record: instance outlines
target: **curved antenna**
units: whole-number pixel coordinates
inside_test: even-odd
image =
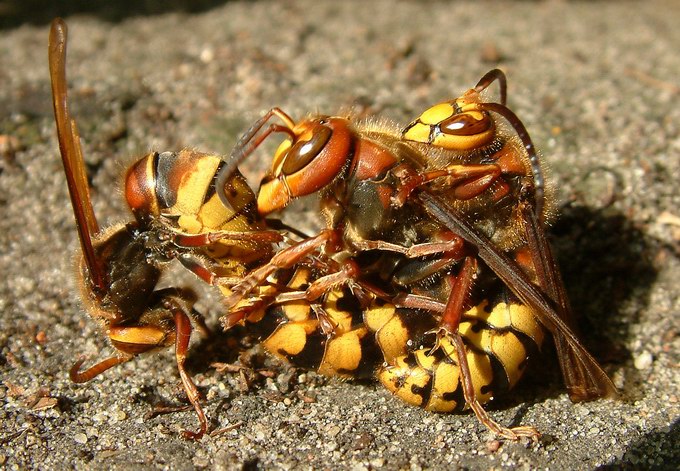
[[[66,58],[67,26],[61,18],[56,18],[52,23],[49,38],[48,53],[54,112],[61,155],[81,246],[88,270],[91,283],[98,289],[103,291],[106,287],[103,271],[94,251],[92,243],[92,236],[99,232],[99,227],[92,207],[77,126],[75,122],[71,117],[68,108],[67,84],[66,79]]]
[[[269,135],[275,132],[282,132],[287,133],[294,141],[296,137],[293,131],[295,125],[294,120],[279,108],[272,108],[265,114],[252,124],[250,128],[239,138],[227,160],[225,160],[225,164],[218,172],[215,182],[215,189],[218,196],[224,206],[231,209],[231,204],[226,194],[226,182],[231,178],[238,167]],[[256,139],[254,139],[257,134],[263,127],[273,116],[279,117],[284,123],[284,125],[272,124]]]
[[[507,91],[507,81],[505,73],[499,69],[493,69],[486,73],[478,82],[474,88],[477,93],[481,92],[490,86],[494,81],[498,80],[500,89],[500,103],[504,106],[506,105]]]
[[[539,159],[532,140],[526,128],[514,112],[505,106],[499,103],[480,103],[475,106],[480,110],[489,111],[500,115],[507,120],[517,133],[528,156],[530,162],[534,184],[535,212],[536,216],[539,221],[543,221],[544,197],[545,182]]]

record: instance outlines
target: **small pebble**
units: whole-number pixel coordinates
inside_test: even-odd
[[[490,453],[494,453],[499,450],[500,446],[501,446],[501,442],[497,440],[493,440],[491,441],[486,443],[486,447],[487,449]]]
[[[79,444],[86,444],[88,440],[88,439],[85,433],[78,433],[74,435],[74,441]]]
[[[653,356],[650,352],[645,350],[641,353],[635,357],[634,364],[635,368],[639,370],[643,370],[649,368],[652,364],[653,360]]]
[[[209,48],[205,48],[201,51],[200,56],[200,58],[201,62],[205,63],[209,63],[213,61],[215,57],[215,53],[213,49]]]

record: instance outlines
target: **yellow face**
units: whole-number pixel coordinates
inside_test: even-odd
[[[353,140],[349,122],[343,118],[323,116],[306,120],[295,125],[290,132],[295,137],[283,142],[276,151],[269,174],[264,178],[258,193],[258,211],[264,215],[283,208],[295,198],[311,194],[326,187],[336,180],[345,167],[352,154],[351,147]]]
[[[425,111],[415,120],[406,127],[402,133],[402,137],[407,140],[428,144],[447,149],[461,151],[470,150],[484,146],[491,142],[495,134],[495,124],[488,112],[479,109],[480,98],[478,93],[474,90],[470,90],[456,100],[443,102],[435,105]]]

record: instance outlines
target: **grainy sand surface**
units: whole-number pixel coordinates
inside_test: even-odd
[[[622,390],[622,400],[572,405],[564,392],[554,357],[549,348],[515,392],[491,406],[491,414],[503,424],[533,424],[545,435],[539,444],[498,442],[470,415],[434,415],[402,404],[377,385],[344,383],[276,367],[274,378],[259,380],[249,392],[241,393],[237,375],[217,372],[210,362],[235,360],[236,353],[224,336],[194,342],[188,366],[206,397],[205,409],[216,428],[235,426],[232,431],[194,443],[181,439],[180,430],[197,426],[192,411],[145,419],[154,404],[182,402],[172,352],[140,358],[81,386],[70,383],[66,371],[79,355],[104,355],[109,348],[97,325],[82,310],[72,278],[72,255],[77,243],[55,136],[47,69],[47,23],[0,29],[0,214],[0,467],[11,469],[196,469],[452,469],[520,469],[673,468],[680,458],[679,406],[680,232],[680,54],[680,6],[675,2],[378,2],[233,2],[196,14],[177,13],[124,17],[115,23],[87,13],[66,18],[70,28],[68,71],[74,113],[79,122],[98,216],[106,225],[129,218],[119,195],[119,175],[130,159],[147,151],[190,147],[225,154],[251,121],[275,104],[297,117],[316,111],[331,113],[350,108],[405,123],[435,101],[460,94],[491,68],[501,66],[509,77],[509,104],[526,124],[551,169],[561,214],[552,228],[556,250],[587,344]],[[255,183],[265,162],[251,160],[243,170]],[[219,311],[211,307],[208,321],[215,326]]]

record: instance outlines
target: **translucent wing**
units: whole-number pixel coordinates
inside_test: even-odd
[[[67,28],[65,23],[62,19],[58,18],[52,22],[49,39],[49,62],[53,101],[60,150],[81,245],[82,249],[93,286],[101,290],[105,288],[104,275],[93,248],[92,237],[100,231],[91,203],[88,185],[77,126],[69,114],[65,66],[66,54]]]
[[[537,273],[540,287],[531,282],[530,278],[515,261],[499,250],[484,236],[473,227],[445,201],[436,196],[423,192],[419,197],[425,209],[438,221],[477,248],[479,256],[523,303],[532,308],[540,321],[553,335],[563,375],[570,397],[574,402],[616,395],[616,388],[597,362],[585,349],[570,326],[571,318],[564,288],[542,228],[537,221],[531,208],[527,207],[522,212],[525,218],[527,241]]]

